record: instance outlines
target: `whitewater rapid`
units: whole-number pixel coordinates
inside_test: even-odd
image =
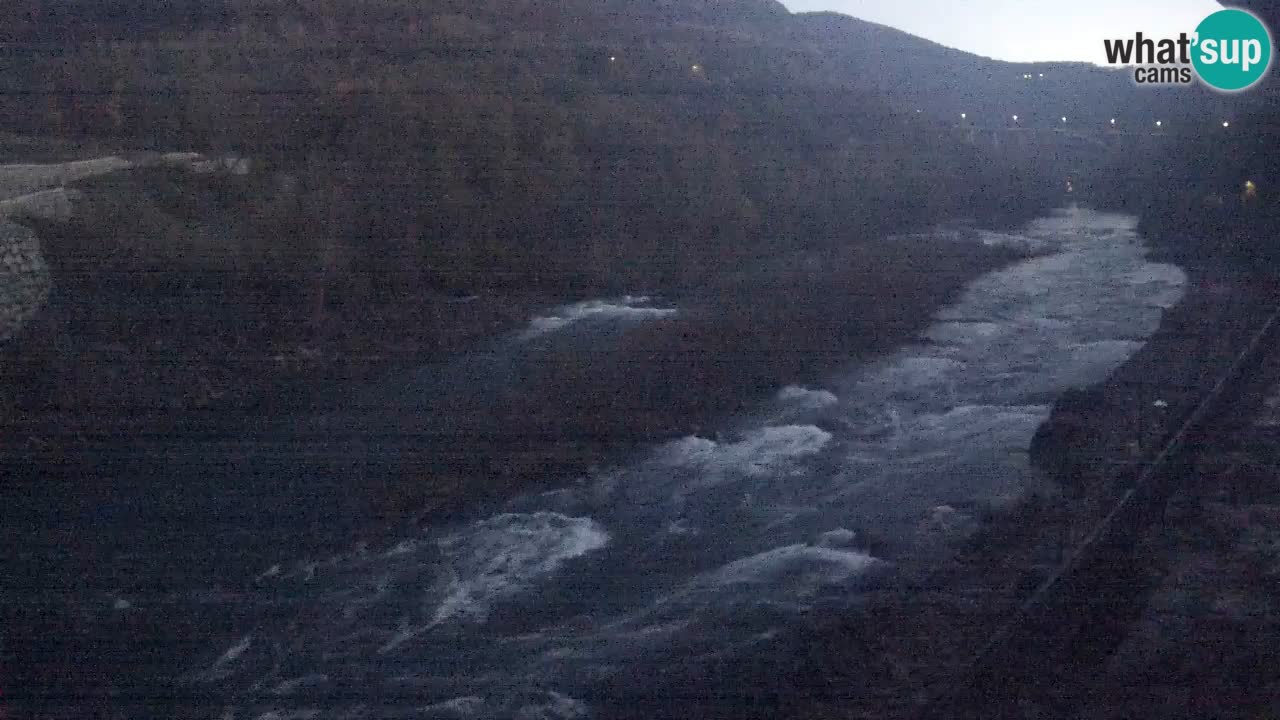
[[[225,643],[194,658],[185,682],[226,699],[225,718],[364,716],[448,718],[586,718],[609,701],[592,688],[629,680],[629,669],[671,657],[688,661],[763,650],[780,626],[799,613],[855,607],[860,592],[891,572],[901,557],[921,558],[977,529],[981,509],[1006,504],[1039,487],[1026,450],[1057,393],[1102,380],[1137,350],[1158,326],[1162,311],[1180,300],[1186,278],[1176,267],[1147,262],[1132,217],[1073,209],[1036,221],[1017,233],[983,235],[986,242],[1016,244],[1045,254],[979,278],[955,303],[941,311],[920,340],[874,363],[854,367],[819,387],[785,387],[762,412],[727,423],[715,436],[690,436],[655,446],[639,459],[568,482],[560,490],[515,498],[501,512],[454,527],[435,528],[380,549],[361,546],[336,557],[300,559],[291,566],[265,568],[257,581],[267,610],[249,614]],[[661,317],[676,310],[650,307],[644,297],[573,305],[531,323],[525,338],[552,333],[588,316]]]
[[[590,300],[559,307],[550,314],[534,317],[520,337],[526,340],[542,336],[588,319],[640,320],[673,316],[679,312],[677,308],[652,307],[652,297],[627,295],[615,300]]]

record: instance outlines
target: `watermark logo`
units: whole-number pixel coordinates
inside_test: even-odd
[[[1213,13],[1197,26],[1198,52],[1192,54],[1192,62],[1202,81],[1215,89],[1231,92],[1247,89],[1261,80],[1271,64],[1272,42],[1269,31],[1257,17],[1248,12],[1237,9],[1227,9]]]
[[[1196,76],[1211,88],[1225,92],[1237,92],[1254,86],[1265,76],[1271,65],[1273,45],[1269,30],[1258,17],[1245,10],[1231,8],[1218,11],[1208,16],[1198,25],[1193,34],[1182,33],[1176,38],[1152,39],[1139,32],[1131,39],[1104,39],[1104,47],[1108,63],[1115,65],[1134,65],[1134,80],[1140,84],[1191,84]]]

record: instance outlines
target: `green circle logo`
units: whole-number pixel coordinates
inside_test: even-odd
[[[1232,92],[1246,89],[1261,80],[1270,66],[1272,53],[1271,35],[1265,25],[1254,14],[1238,9],[1224,9],[1208,16],[1197,26],[1192,61],[1199,76],[1207,85],[1222,91]]]

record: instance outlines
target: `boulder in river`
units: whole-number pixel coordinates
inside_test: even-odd
[[[1098,409],[1102,399],[1099,392],[1093,389],[1069,389],[1058,398],[1048,419],[1041,423],[1032,439],[1029,450],[1032,461],[1036,466],[1063,481],[1073,476],[1073,470],[1083,456],[1079,451],[1090,446],[1099,439],[1098,424]]]

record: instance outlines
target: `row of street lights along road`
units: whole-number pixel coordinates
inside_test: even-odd
[[[1157,128],[1162,128],[1164,124],[1163,120],[1158,120],[1154,123]],[[1225,120],[1220,123],[1224,129],[1230,127],[1231,123]],[[1118,122],[1114,117],[1109,122],[1110,127],[1116,127]],[[1014,123],[1019,122],[1020,116],[1016,114],[1011,116]],[[1065,116],[1061,116],[1060,120],[1062,124],[1067,124],[1069,119]],[[960,113],[961,120],[967,120],[967,113]],[[917,109],[915,113],[922,113],[923,109]]]
[[[698,64],[693,64],[690,68],[692,72],[697,73],[701,73],[702,67]],[[610,63],[617,63],[618,59],[617,55],[612,55],[607,58]]]

